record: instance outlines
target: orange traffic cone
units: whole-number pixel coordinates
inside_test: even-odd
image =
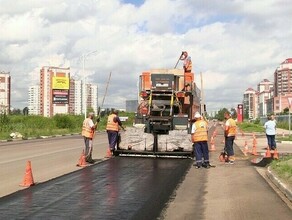
[[[273,159],[279,159],[279,155],[277,149],[274,150]]]
[[[265,158],[271,158],[271,154],[269,146],[267,146],[267,151],[265,153]]]
[[[255,137],[253,139],[253,145],[256,145],[257,143],[257,141]]]
[[[249,151],[247,143],[247,141],[245,141],[244,150],[243,152],[245,156],[246,156]]]
[[[211,151],[215,151],[216,150],[214,142],[214,138],[212,136],[211,138],[211,142],[210,140],[211,146],[212,147],[208,150]]]
[[[105,157],[106,158],[111,158],[112,156],[112,154],[109,148],[107,151],[107,153]]]
[[[20,184],[20,186],[25,187],[29,187],[35,184],[33,178],[31,166],[31,161],[27,161],[27,163],[24,177],[23,181],[24,182]]]
[[[252,155],[258,155],[258,154],[256,150],[256,144],[254,144],[252,150]]]
[[[87,166],[86,159],[85,155],[84,150],[83,150],[78,162],[79,163],[75,166],[83,167]]]

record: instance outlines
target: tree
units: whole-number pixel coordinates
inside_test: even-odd
[[[233,119],[236,119],[237,117],[237,112],[235,108],[231,108],[231,111],[230,111]]]
[[[224,117],[224,113],[228,111],[228,109],[224,108],[222,109],[220,109],[215,116],[215,118],[219,120],[220,121],[224,121],[225,119]]]
[[[29,111],[28,107],[25,107],[23,110],[23,115],[28,115]]]
[[[287,106],[284,110],[283,108],[283,113],[284,115],[288,115],[289,113],[289,108]]]

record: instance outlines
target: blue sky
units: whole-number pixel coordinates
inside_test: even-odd
[[[93,55],[86,58],[85,73],[87,81],[98,84],[100,97],[103,97],[109,72],[113,73],[105,103],[106,107],[125,108],[125,100],[137,98],[136,87],[139,74],[147,69],[166,68],[173,68],[182,50],[188,51],[193,61],[193,69],[195,73],[197,84],[200,85],[199,72],[203,73],[205,96],[208,112],[224,108],[236,107],[242,101],[243,93],[248,87],[256,88],[257,84],[265,78],[273,81],[273,74],[278,65],[291,55],[292,24],[291,19],[292,4],[288,4],[288,0],[219,0],[215,1],[207,0],[148,0],[140,1],[118,0],[77,0],[73,2],[69,0],[51,0],[49,5],[46,0],[14,1],[11,8],[11,0],[0,0],[0,71],[10,71],[12,79],[12,107],[22,108],[28,105],[28,87],[39,83],[39,71],[42,66],[49,65],[71,68],[71,75],[78,79],[83,79],[81,55],[93,51],[99,51]]]

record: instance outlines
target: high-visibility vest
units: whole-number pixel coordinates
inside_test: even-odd
[[[118,122],[114,122],[114,118],[118,116],[114,115],[116,114],[112,114],[108,116],[107,124],[106,129],[107,130],[114,131],[118,131],[119,129],[119,127]]]
[[[91,119],[87,118],[83,121],[82,134],[82,136],[89,138],[93,138],[94,132],[94,128],[91,128],[89,124],[89,123]]]
[[[227,129],[226,133],[228,137],[231,136],[235,136],[236,134],[236,122],[231,118],[230,118],[226,121],[229,123],[228,130]]]
[[[206,121],[202,120],[199,120],[194,123],[196,127],[195,133],[193,133],[191,137],[192,137],[192,142],[195,143],[193,142],[207,141],[208,139],[207,132],[208,128],[207,130],[207,125]]]

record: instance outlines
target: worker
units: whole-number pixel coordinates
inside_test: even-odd
[[[184,62],[183,66],[185,73],[190,73],[192,70],[192,63],[191,58],[186,51],[183,51],[181,56],[180,59],[181,60],[185,61]]]
[[[118,116],[118,111],[113,109],[112,114],[111,113],[108,117],[106,129],[108,136],[109,148],[106,157],[111,157],[118,143],[119,139],[119,128],[121,128],[124,130],[125,130]]]
[[[226,163],[229,164],[234,164],[235,157],[234,156],[234,151],[233,147],[234,141],[236,134],[236,123],[234,119],[232,119],[230,112],[229,113],[228,111],[224,113],[225,120],[226,119],[224,131],[225,141],[225,150],[227,154],[227,158]]]
[[[273,115],[269,115],[271,116],[268,116],[268,120],[264,125],[266,133],[267,140],[269,149],[271,150],[275,150],[276,148],[276,143],[275,139],[276,131],[276,123],[274,119]]]
[[[199,112],[196,112],[194,116],[194,121],[195,121],[192,125],[191,136],[193,144],[194,149],[195,161],[194,165],[196,169],[200,169],[201,167],[210,168],[211,166],[209,162],[209,157],[208,142],[208,125],[206,121],[202,118]]]
[[[93,164],[95,162],[92,158],[93,144],[93,139],[95,132],[95,130],[99,121],[99,117],[94,125],[94,121],[93,123],[94,113],[89,111],[88,116],[83,122],[82,131],[82,135],[84,139],[85,147],[85,154],[86,162]]]

